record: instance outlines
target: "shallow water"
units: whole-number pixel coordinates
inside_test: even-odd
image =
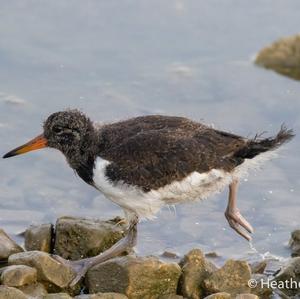
[[[158,113],[187,116],[245,136],[254,136],[256,132],[275,133],[283,122],[299,133],[300,86],[298,82],[254,66],[252,62],[256,52],[269,43],[281,37],[298,33],[300,2],[295,0],[227,1],[144,1],[75,1],[59,0],[46,2],[18,1],[2,2],[0,10],[0,128],[1,152],[5,152],[40,133],[42,121],[52,112],[69,107],[77,107],[90,115],[93,120],[112,121],[138,115]],[[292,142],[283,148],[279,158],[266,164],[261,171],[252,173],[239,189],[239,208],[255,229],[253,245],[257,252],[245,241],[229,228],[223,215],[227,199],[226,191],[205,201],[179,206],[163,210],[155,221],[140,224],[138,251],[142,254],[160,254],[167,248],[181,254],[196,246],[208,251],[215,251],[224,259],[230,257],[252,259],[266,253],[287,258],[289,252],[286,246],[291,230],[300,227],[299,137]],[[53,222],[58,216],[71,215],[106,218],[121,214],[121,210],[75,176],[60,153],[54,150],[44,150],[15,158],[0,161],[0,226],[15,236],[32,223]]]

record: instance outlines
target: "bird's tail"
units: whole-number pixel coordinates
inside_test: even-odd
[[[257,136],[253,139],[249,140],[245,147],[244,147],[235,153],[234,156],[238,158],[249,159],[250,159],[256,156],[261,153],[268,151],[277,149],[279,147],[283,144],[291,140],[295,135],[292,129],[288,129],[285,125],[282,125],[280,130],[276,136],[267,138],[263,138],[263,139],[258,136]]]

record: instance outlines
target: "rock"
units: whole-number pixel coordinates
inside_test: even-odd
[[[217,252],[207,252],[209,253],[205,253],[205,257],[210,258],[216,258],[220,257]]]
[[[205,259],[204,255],[200,249],[193,249],[180,261],[180,265],[182,268],[182,274],[179,281],[179,287],[178,285],[179,293],[186,297],[192,299],[198,299],[204,297],[204,292],[202,288],[204,280],[210,276],[213,272],[217,270],[217,267],[207,260]]]
[[[273,290],[270,286],[270,289],[267,284],[268,279],[269,279],[267,275],[261,274],[254,274],[251,276],[251,280],[256,281],[256,282],[251,289],[251,293],[255,294],[256,295],[260,298],[267,298],[271,296],[273,292]]]
[[[0,260],[3,260],[8,259],[9,256],[15,253],[18,253],[23,251],[23,249],[15,242],[1,229],[0,230]]]
[[[125,294],[131,299],[140,298],[158,298],[163,295],[170,294],[176,294],[177,286],[181,271],[179,265],[174,263],[164,263],[154,257],[140,257],[136,258],[132,256],[125,256],[123,257],[118,257],[92,267],[87,273],[86,278],[86,283],[89,293],[104,292],[115,292]]]
[[[43,298],[43,296],[47,295],[47,291],[43,284],[41,283],[34,283],[36,284],[27,285],[20,287],[17,288],[24,293],[26,295],[27,295],[32,298]]]
[[[253,294],[247,293],[245,294],[240,294],[236,296],[236,299],[259,299],[259,297]]]
[[[4,285],[16,287],[34,283],[37,281],[37,270],[34,268],[28,266],[22,265],[12,265],[14,266],[9,266],[4,269],[1,275],[1,283]]]
[[[56,293],[52,294],[48,294],[43,297],[43,299],[72,299],[72,298],[69,294],[65,293]]]
[[[13,287],[3,286],[5,285],[0,285],[0,299],[28,299],[30,298],[19,290]]]
[[[300,230],[296,230],[291,233],[291,237],[289,241],[289,245],[291,249],[292,253],[291,254],[292,257],[300,256]]]
[[[180,257],[174,252],[166,250],[167,251],[164,251],[161,255],[161,257],[171,259],[176,259]]]
[[[277,282],[278,288],[280,288],[280,291],[284,292],[286,294],[291,296],[296,294],[298,290],[298,286],[300,282],[300,257],[296,257],[291,259],[283,266],[281,270],[276,276],[274,280]],[[285,280],[289,282],[292,281],[294,282],[288,286],[284,285]],[[282,284],[281,288],[279,285]]]
[[[122,219],[117,217],[117,218],[107,221],[93,220],[81,218],[63,217],[57,220],[56,224],[55,253],[67,259],[76,260],[97,255],[109,248],[120,239],[124,236],[124,231],[126,228],[124,224],[118,224]]]
[[[42,224],[40,225],[33,225],[28,228],[25,232],[25,247],[27,251],[32,251],[36,250],[43,251],[49,253],[51,252],[52,242],[52,236],[53,228],[52,224]]]
[[[230,294],[225,292],[218,292],[220,293],[216,293],[208,296],[203,299],[230,299],[232,298]]]
[[[27,251],[29,252],[18,253],[10,256],[8,262],[11,265],[25,265],[33,267],[37,269],[37,275],[39,281],[47,281],[61,288],[67,287],[69,283],[75,276],[74,271],[69,267],[60,263],[53,258],[47,253],[39,251]]]
[[[248,282],[251,277],[251,271],[249,266],[247,262],[243,261],[228,260],[222,268],[211,274],[211,276],[204,280],[204,285],[205,291],[209,294],[220,292],[226,292],[234,296],[240,293],[248,293],[250,289],[249,290]]]
[[[265,269],[267,265],[267,261],[266,260],[255,262],[251,264],[250,263],[251,273],[256,274],[263,274]]]
[[[268,69],[271,69],[283,75],[299,80],[300,78],[300,35],[296,35],[294,36],[288,37],[280,39],[269,46],[261,50],[258,54],[255,61],[256,65],[262,66]]]
[[[159,297],[159,299],[184,299],[184,297],[180,295],[172,294],[167,294],[169,295],[164,295]]]
[[[96,294],[92,294],[80,295],[73,298],[77,299],[128,299],[128,297],[123,294],[115,293],[97,293]]]

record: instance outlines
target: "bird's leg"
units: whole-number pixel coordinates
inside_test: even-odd
[[[236,179],[235,178],[229,186],[229,192],[228,203],[227,208],[225,212],[225,216],[231,228],[232,228],[239,234],[247,240],[249,241],[251,240],[251,236],[246,232],[253,233],[253,229],[246,219],[242,216],[237,207],[237,200],[238,180]],[[245,231],[243,229],[247,230]]]
[[[57,260],[57,261],[70,267],[77,273],[76,277],[70,282],[69,286],[71,287],[75,285],[86,273],[89,269],[95,265],[99,264],[119,255],[125,252],[131,252],[133,247],[136,245],[137,237],[137,229],[138,217],[134,217],[134,218],[130,220],[130,224],[126,236],[113,245],[112,247],[96,256],[79,260],[77,261],[73,261],[67,260],[57,255],[51,256]]]

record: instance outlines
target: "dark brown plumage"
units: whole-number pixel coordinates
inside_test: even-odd
[[[269,150],[288,140],[293,136],[292,131],[282,129],[277,137],[260,140],[256,139],[248,139],[229,133],[217,130],[182,117],[151,115],[131,119],[103,126],[99,132],[100,147],[98,153],[103,158],[113,162],[107,169],[107,176],[113,181],[122,181],[128,184],[141,187],[146,191],[157,189],[174,181],[180,181],[194,171],[201,173],[214,169],[222,169],[230,172],[247,158],[251,158],[262,152]]]

